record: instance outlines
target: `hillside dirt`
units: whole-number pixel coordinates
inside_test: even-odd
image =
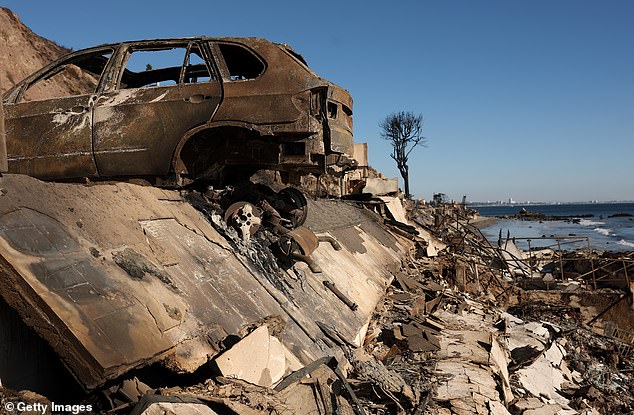
[[[2,59],[0,63],[0,93],[3,93],[32,73],[63,55],[69,53],[70,49],[65,48],[36,34],[19,20],[18,16],[7,8],[0,7],[0,55]]]

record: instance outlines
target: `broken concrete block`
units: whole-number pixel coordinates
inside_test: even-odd
[[[559,368],[563,360],[564,356],[560,348],[561,347],[554,342],[549,349],[545,352],[545,357],[554,367]]]
[[[544,404],[539,398],[533,397],[529,397],[527,398],[523,398],[518,400],[513,404],[512,408],[520,413],[530,409],[541,408]]]
[[[385,206],[394,219],[395,220],[402,223],[407,224],[409,223],[406,217],[405,210],[400,199],[396,197],[379,197],[385,204]]]
[[[526,415],[557,415],[562,409],[561,405],[553,404],[546,404],[540,401],[539,406],[537,406],[526,410],[521,414]]]
[[[389,179],[383,178],[367,178],[364,186],[361,192],[364,193],[368,193],[377,196],[381,195],[385,195],[398,192],[398,179],[396,178]]]
[[[218,415],[217,413],[197,399],[184,397],[170,396],[148,395],[143,398],[132,411],[131,415]]]
[[[263,325],[252,332],[224,353],[217,357],[214,361],[223,376],[241,379],[250,383],[265,387],[271,387],[280,381],[288,371],[298,370],[302,366],[298,359],[292,355],[280,341],[269,333],[268,326]]]
[[[490,355],[490,359],[494,372],[498,374],[502,381],[502,387],[504,399],[507,404],[514,399],[510,383],[510,378],[508,370],[508,360],[506,355],[497,340],[492,335]]]
[[[520,384],[535,397],[543,396],[554,401],[559,404],[567,405],[568,400],[556,392],[561,389],[561,385],[566,381],[562,372],[553,367],[552,363],[543,355],[528,367],[518,370],[517,374]]]
[[[519,325],[524,324],[524,321],[506,312],[502,312],[500,315],[500,319],[507,321],[509,326],[512,325]]]
[[[538,336],[544,339],[549,339],[550,337],[550,333],[546,327],[545,327],[540,323],[535,322],[531,322],[524,325],[525,329],[529,331]]]
[[[507,334],[507,347],[511,352],[512,360],[517,364],[527,362],[535,358],[545,350],[546,345],[549,335],[548,330],[538,323],[528,323],[530,324],[513,326],[509,327]],[[546,337],[541,335],[546,333]]]
[[[490,414],[491,415],[511,415],[510,413],[502,403],[495,401],[489,401],[488,403]]]
[[[357,161],[359,167],[366,167],[369,165],[368,160],[368,143],[355,143],[353,150],[353,159]]]
[[[152,390],[149,386],[139,380],[139,379],[135,377],[132,379],[128,379],[123,381],[118,391],[128,402],[138,402],[142,396],[151,392]]]
[[[359,306],[358,311],[344,310],[336,296],[322,296],[313,291],[278,283],[258,266],[239,253],[214,226],[213,215],[208,219],[174,191],[122,183],[88,186],[77,184],[43,182],[24,175],[3,175],[1,185],[20,198],[0,198],[0,252],[7,269],[0,281],[0,295],[50,345],[84,389],[93,390],[135,368],[160,361],[160,365],[180,373],[191,373],[218,353],[220,341],[229,333],[238,333],[245,324],[270,315],[281,315],[290,323],[284,332],[284,340],[305,363],[324,353],[318,341],[322,333],[314,321],[330,321],[348,342],[360,344],[371,316],[405,253],[410,249],[411,241],[393,235],[382,227],[370,213],[351,205],[332,201],[310,201],[311,211],[306,220],[314,230],[324,233],[334,227],[333,236],[345,248],[339,252],[326,245],[313,254],[329,278]],[[6,387],[9,380],[5,374],[2,380]],[[75,223],[80,220],[84,224],[80,229]]]

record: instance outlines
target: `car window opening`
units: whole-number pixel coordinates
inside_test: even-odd
[[[237,45],[220,43],[218,45],[229,71],[231,81],[255,79],[264,71],[264,65],[254,54],[245,48]]]
[[[109,59],[112,54],[112,50],[105,51],[101,50],[100,52],[80,56],[52,69],[29,87],[23,96],[21,101],[35,101],[74,96],[89,95],[96,91],[102,73]]]
[[[161,49],[140,49],[132,50],[127,60],[125,69],[122,75],[119,87],[120,89],[139,88],[160,87],[174,85],[178,84],[182,65],[184,61],[186,50],[186,46]]]
[[[337,117],[338,106],[337,104],[332,102],[328,102],[327,105],[328,118],[332,119],[336,119]]]
[[[198,47],[192,47],[187,57],[187,61],[185,65],[184,83],[195,83],[208,82],[214,79],[207,66]]]

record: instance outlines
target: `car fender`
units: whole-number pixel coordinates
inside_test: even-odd
[[[171,167],[171,171],[180,174],[187,174],[187,169],[180,156],[181,152],[183,148],[191,138],[196,136],[201,132],[215,129],[223,127],[234,127],[256,132],[260,135],[272,135],[271,127],[236,121],[214,121],[200,125],[186,132],[178,142],[173,153]]]

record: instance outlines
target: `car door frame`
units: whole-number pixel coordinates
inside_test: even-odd
[[[66,55],[44,67],[24,80],[6,95],[3,109],[9,166],[9,172],[26,174],[45,179],[91,177],[97,175],[92,145],[92,104],[107,83],[114,59],[117,53],[117,45],[102,45]],[[58,68],[82,57],[101,53],[111,54],[100,75],[95,90],[88,94],[64,96],[32,101],[22,101],[23,97],[31,87]],[[58,145],[59,152],[54,148],[45,148],[52,143]],[[68,128],[68,136],[64,137],[64,127]],[[26,135],[30,140],[22,140]],[[16,137],[17,132],[22,137]],[[79,140],[72,139],[80,136]]]
[[[164,176],[169,174],[174,150],[183,135],[189,130],[209,121],[218,109],[223,96],[222,78],[211,53],[206,50],[206,43],[203,39],[193,38],[145,41],[127,43],[121,47],[114,61],[116,68],[114,75],[103,92],[96,100],[93,136],[93,145],[97,168],[101,176]],[[141,88],[119,88],[129,55],[135,50],[139,50],[164,47],[183,47],[185,51],[180,67],[179,78],[177,84],[163,87]],[[200,102],[196,100],[188,102],[187,96],[183,96],[183,80],[186,61],[193,44],[198,46],[213,78],[211,81],[193,84],[207,86],[210,91]],[[128,105],[128,111],[139,114],[143,111],[150,117],[163,117],[160,124],[146,122],[136,133],[133,129],[138,127],[131,124],[136,119],[140,124],[147,120],[125,112],[120,105]],[[120,122],[120,125],[101,125],[104,121]],[[107,128],[119,133],[120,138],[105,130]],[[131,95],[140,94],[145,101],[139,100]],[[166,97],[173,101],[167,102],[161,101]],[[127,133],[118,127],[128,128]],[[151,128],[149,133],[140,130]],[[154,135],[154,141],[147,135]],[[147,107],[150,103],[154,108]],[[117,121],[117,116],[122,119]]]

